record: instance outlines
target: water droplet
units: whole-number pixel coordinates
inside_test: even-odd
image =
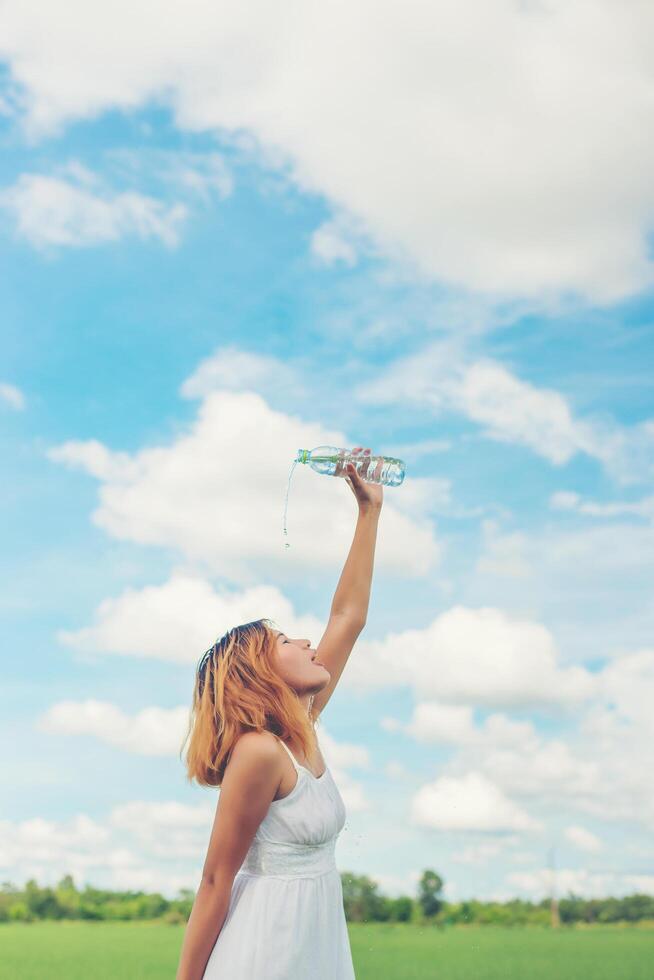
[[[287,524],[287,512],[290,489],[290,485],[293,472],[298,461],[296,457],[293,463],[290,472],[287,487],[285,502],[283,525],[283,532],[286,537],[288,537]],[[284,544],[286,549],[290,548],[288,541]]]

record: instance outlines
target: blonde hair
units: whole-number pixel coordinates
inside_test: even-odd
[[[305,757],[312,755],[317,743],[313,720],[302,705],[297,694],[279,674],[273,659],[276,648],[276,637],[271,620],[261,619],[231,629],[204,653],[197,667],[188,729],[180,754],[188,741],[185,760],[188,781],[207,786],[220,786],[233,748],[240,735],[248,731],[269,731],[285,740],[292,739],[301,746]]]

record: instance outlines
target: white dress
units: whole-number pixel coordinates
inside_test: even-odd
[[[354,971],[344,911],[341,879],[335,863],[335,844],[346,818],[345,806],[328,766],[319,778],[297,762],[287,745],[279,739],[289,755],[297,772],[296,784],[288,795],[272,802],[257,830],[244,860],[234,879],[227,915],[203,974],[204,980],[356,980]]]

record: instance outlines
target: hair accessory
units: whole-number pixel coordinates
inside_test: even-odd
[[[199,674],[204,670],[207,664],[210,659],[212,654],[215,649],[215,645],[208,649],[202,656],[199,662],[197,670]]]
[[[223,644],[225,640],[233,630],[229,630],[210,647],[202,656],[198,665],[197,671],[200,673],[204,670],[215,651]]]

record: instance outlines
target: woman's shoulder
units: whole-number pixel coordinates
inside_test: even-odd
[[[237,736],[232,747],[225,769],[224,776],[221,786],[221,792],[226,786],[235,787],[240,791],[244,787],[267,786],[271,781],[275,791],[283,775],[283,753],[277,743],[277,738],[272,733],[264,731],[248,731]]]
[[[239,764],[258,764],[269,765],[281,756],[278,738],[270,731],[249,731],[241,734],[236,738],[229,760],[239,758]]]

